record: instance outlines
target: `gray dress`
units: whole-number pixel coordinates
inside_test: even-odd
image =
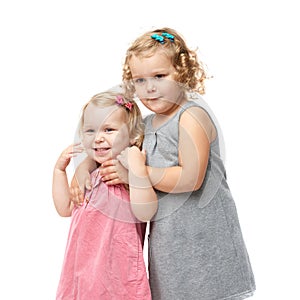
[[[227,184],[224,166],[220,157],[218,136],[211,144],[209,161],[204,182],[199,190],[186,193],[170,194],[158,191],[159,208],[151,223],[149,239],[149,272],[152,300],[239,300],[251,296],[256,287],[246,248],[243,239],[234,202]],[[160,127],[155,129],[152,126],[153,113],[145,117],[145,138],[143,147],[147,150],[147,164],[154,167],[169,167],[178,165],[178,126],[181,114],[191,106],[201,106],[198,102],[188,101],[177,113],[174,117]]]

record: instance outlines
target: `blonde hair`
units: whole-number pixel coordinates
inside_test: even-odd
[[[127,51],[123,68],[123,79],[126,93],[132,97],[134,95],[135,89],[132,80],[132,76],[129,64],[130,59],[134,55],[138,57],[150,57],[156,53],[156,51],[163,49],[170,59],[172,64],[175,69],[175,80],[183,85],[187,90],[199,92],[201,94],[205,94],[205,87],[204,82],[207,77],[206,69],[204,64],[198,60],[196,52],[188,48],[183,38],[173,29],[165,27],[163,28],[147,32],[136,39]],[[164,38],[164,44],[150,37],[154,34],[160,35],[165,32],[174,36],[174,41],[168,38]]]
[[[83,106],[81,116],[79,129],[79,133],[82,138],[82,132],[84,121],[84,113],[88,105],[92,103],[98,107],[102,108],[112,106],[117,106],[123,108],[127,115],[127,123],[129,130],[129,134],[130,138],[136,142],[132,143],[141,149],[144,136],[144,130],[141,111],[138,106],[134,101],[129,100],[123,95],[125,94],[116,91],[111,90],[99,93],[95,95]],[[122,105],[117,103],[117,99],[121,96],[124,103]],[[130,109],[125,106],[129,104]]]

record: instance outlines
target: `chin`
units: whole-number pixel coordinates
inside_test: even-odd
[[[161,103],[159,103],[155,101],[151,102],[150,101],[146,104],[148,105],[144,105],[150,110],[156,110],[163,107],[160,106],[162,106]]]
[[[93,158],[97,163],[101,164],[107,160],[109,159],[104,157],[99,157],[95,156]]]

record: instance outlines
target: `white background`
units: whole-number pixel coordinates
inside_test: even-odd
[[[237,205],[241,224],[256,278],[257,290],[253,300],[297,299],[299,280],[299,184],[299,99],[299,30],[300,26],[297,1],[233,0],[161,1],[72,1],[13,0],[0,2],[0,36],[1,162],[0,256],[0,299],[54,300],[60,272],[70,220],[59,217],[54,208],[51,195],[52,168],[60,152],[72,142],[82,106],[93,94],[120,83],[122,65],[126,49],[135,38],[147,30],[163,26],[173,27],[183,35],[191,48],[199,47],[202,58],[207,64],[214,79],[210,80],[205,98],[219,120],[225,139],[228,180]]]

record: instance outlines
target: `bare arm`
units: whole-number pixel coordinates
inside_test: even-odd
[[[210,143],[216,136],[216,131],[214,126],[205,111],[197,107],[192,107],[182,114],[179,126],[179,166],[167,168],[155,168],[148,166],[148,171],[150,179],[154,187],[159,190],[170,193],[176,193],[192,191],[200,188],[204,179],[208,162],[210,147]]]
[[[72,157],[76,156],[76,154],[81,153],[83,149],[79,144],[74,144],[65,149],[59,157],[56,163],[53,171],[52,194],[53,199],[55,207],[57,211],[60,216],[67,217],[71,215],[74,205],[71,199],[70,192],[67,175],[66,173],[66,169],[69,164]]]
[[[153,188],[148,175],[147,168],[145,164],[146,158],[145,152],[141,152],[136,146],[133,146],[128,148],[118,157],[122,163],[128,167],[128,175],[130,195],[130,199],[131,207],[132,211],[136,217],[140,220],[145,222],[151,220],[157,210],[158,204],[157,200],[157,196]]]
[[[180,120],[179,129],[179,165],[177,166],[166,168],[155,168],[147,165],[147,171],[152,185],[158,190],[169,193],[176,193],[187,192],[199,189],[201,186],[205,177],[209,156],[210,148],[210,144],[216,137],[216,130],[207,113],[202,109],[198,107],[192,107],[183,113]],[[118,166],[115,161],[111,160],[103,164],[102,175],[107,184],[117,184],[122,182]]]

